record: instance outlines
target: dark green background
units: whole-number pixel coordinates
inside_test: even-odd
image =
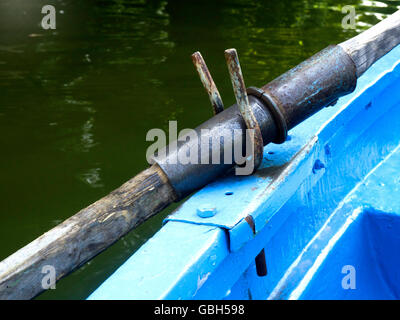
[[[220,90],[225,106],[235,103],[223,54],[226,48],[235,47],[238,51],[247,86],[261,86],[328,45],[338,43],[378,22],[400,6],[400,1],[295,1],[281,0],[259,1],[232,0],[196,1],[140,1],[106,0],[100,1],[0,0],[0,195],[0,261],[73,214],[106,194],[146,167],[145,151],[151,143],[145,140],[146,132],[152,128],[168,129],[168,120],[177,120],[179,129],[194,127],[211,116],[211,108],[190,59],[191,52],[201,51]],[[139,247],[160,228],[163,217],[173,209],[169,208],[126,236],[112,247],[57,284],[57,289],[42,294],[40,298],[54,299],[69,298],[85,298]],[[44,4],[53,4],[57,10],[57,30],[43,30],[40,25],[42,17],[41,9]],[[344,15],[341,11],[343,5],[356,5],[357,30],[345,30],[340,26]]]

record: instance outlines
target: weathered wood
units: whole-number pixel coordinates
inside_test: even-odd
[[[29,299],[34,297],[44,290],[42,286],[42,280],[45,275],[42,271],[43,266],[50,265],[55,268],[57,280],[66,275],[98,254],[119,239],[129,231],[164,208],[176,199],[175,193],[161,170],[156,164],[136,176],[108,195],[82,210],[4,260],[0,264],[0,299]]]
[[[361,76],[372,64],[400,43],[400,10],[357,36],[339,44],[352,58],[357,68],[357,77]]]

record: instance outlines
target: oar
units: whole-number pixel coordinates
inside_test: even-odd
[[[221,136],[224,129],[232,132],[240,130],[242,141],[245,137],[245,131],[249,128],[255,131],[253,138],[255,154],[253,158],[256,167],[261,158],[260,147],[271,142],[282,143],[286,140],[287,131],[322,108],[335,103],[338,98],[353,91],[358,77],[364,73],[373,63],[400,43],[400,10],[383,21],[363,33],[336,46],[330,46],[261,88],[248,88],[246,92],[238,59],[235,50],[226,50],[226,56],[237,103],[221,112],[222,106],[218,92],[200,56],[194,57],[197,69],[214,105],[215,116],[195,129],[198,134],[198,140],[180,144],[175,148],[170,148],[164,158],[156,159],[154,164],[103,198],[73,216],[10,256],[0,263],[0,299],[26,299],[33,298],[44,290],[42,283],[44,275],[42,271],[45,266],[53,266],[58,280],[91,259],[144,221],[160,211],[174,201],[178,201],[195,190],[202,187],[235,166],[229,163],[211,164],[182,164],[171,161],[203,138],[210,139]],[[219,151],[210,150],[210,157],[216,153],[223,160],[224,143],[233,145],[237,142],[228,140],[220,140]],[[206,133],[200,129],[209,129]]]

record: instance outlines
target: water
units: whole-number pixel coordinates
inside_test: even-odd
[[[329,44],[339,43],[381,20],[400,7],[400,1],[246,1],[242,0],[216,1],[136,1],[110,0],[96,1],[0,0],[0,192],[2,199],[0,206],[0,261],[75,213],[114,189],[147,166],[145,156],[146,149],[152,143],[145,140],[146,132],[152,128],[168,129],[168,120],[177,120],[179,129],[194,127],[211,116],[211,108],[190,59],[191,52],[201,50],[226,105],[231,105],[234,101],[223,53],[226,48],[235,47],[238,51],[247,86],[261,86]],[[160,228],[163,217],[171,211],[175,205],[150,220],[80,269],[58,283],[56,289],[43,294],[38,298],[55,299],[84,299],[139,247]],[[57,30],[44,30],[40,28],[41,9],[44,4],[53,4],[57,10]],[[356,6],[357,30],[344,30],[341,26],[343,15],[341,7],[348,4]]]

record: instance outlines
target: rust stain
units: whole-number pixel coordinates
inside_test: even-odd
[[[212,105],[214,114],[217,114],[223,111],[224,109],[223,103],[220,94],[204,60],[200,52],[194,52],[191,57],[194,65],[199,75],[201,81],[209,97],[210,101]]]
[[[263,147],[264,145],[262,137],[261,130],[252,110],[249,105],[249,102],[247,94],[247,90],[245,84],[236,49],[235,48],[225,50],[225,56],[227,63],[235,96],[239,110],[245,122],[248,129],[252,130],[251,139],[252,144],[253,148],[252,152],[254,160],[254,171],[258,168],[262,161],[263,155]]]

